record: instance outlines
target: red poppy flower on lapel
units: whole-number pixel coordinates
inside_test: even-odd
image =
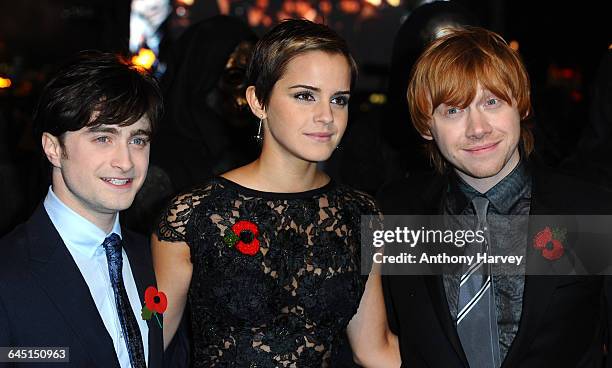
[[[551,227],[545,227],[544,229],[537,233],[534,239],[534,244],[533,244],[536,249],[541,250],[545,248],[547,243],[551,241],[552,239],[552,232],[550,228]]]
[[[533,244],[534,248],[540,250],[543,257],[549,260],[556,260],[562,257],[564,253],[564,248],[563,243],[565,240],[567,231],[564,229],[546,227],[535,235]]]
[[[146,320],[150,320],[154,315],[156,319],[161,329],[163,325],[159,319],[158,314],[162,316],[167,307],[167,299],[166,294],[162,292],[157,290],[154,286],[149,286],[145,291],[145,304],[142,309],[141,312],[142,319]]]
[[[564,248],[562,244],[559,240],[555,239],[553,239],[542,251],[542,256],[550,260],[556,260],[560,258],[564,253]]]
[[[146,307],[153,311],[157,313],[163,314],[167,307],[167,298],[165,293],[158,291],[155,287],[151,286],[146,289],[145,294],[145,303]]]
[[[234,247],[243,254],[253,256],[259,251],[260,243],[257,237],[259,233],[257,225],[247,220],[240,220],[231,227],[231,231],[224,236],[224,242],[230,247]]]

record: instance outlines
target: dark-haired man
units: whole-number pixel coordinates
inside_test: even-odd
[[[149,139],[161,112],[161,97],[155,81],[130,64],[111,54],[92,52],[81,54],[58,71],[44,89],[34,119],[44,154],[51,165],[51,186],[46,197],[29,220],[0,241],[0,346],[12,348],[14,360],[16,351],[28,347],[17,356],[21,366],[40,366],[41,359],[26,362],[25,357],[43,356],[36,348],[43,347],[54,358],[66,357],[64,361],[53,366],[142,368],[162,366],[162,328],[155,319],[146,321],[141,318],[145,288],[156,285],[149,248],[145,239],[120,227],[118,212],[129,207],[145,179],[149,160]],[[0,364],[8,361],[4,351]]]

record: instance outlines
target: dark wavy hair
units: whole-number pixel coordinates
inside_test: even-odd
[[[95,51],[86,51],[78,54],[58,70],[44,88],[34,113],[34,131],[38,139],[45,131],[59,138],[61,144],[63,134],[69,131],[77,131],[84,127],[93,127],[103,125],[129,126],[138,121],[142,116],[146,115],[153,131],[163,112],[162,98],[156,80],[143,70],[117,55]]]
[[[333,54],[340,54],[346,58],[351,70],[351,87],[357,76],[357,66],[350,52],[346,41],[330,28],[325,25],[301,19],[290,19],[280,23],[263,36],[256,45],[247,72],[247,84],[255,87],[255,93],[257,98],[263,106],[267,106],[275,83],[282,77],[288,64],[293,58],[310,51],[321,51]]]

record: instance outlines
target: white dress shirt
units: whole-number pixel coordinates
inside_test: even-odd
[[[64,204],[54,193],[50,187],[43,204],[47,213],[79,269],[88,287],[94,302],[107,331],[112,339],[121,368],[131,368],[128,350],[122,332],[109,273],[107,260],[105,251],[102,245],[106,237],[113,233],[122,236],[119,221],[119,214],[117,213],[112,230],[106,235],[101,229],[78,214]],[[126,252],[123,248],[122,253],[123,261],[122,274],[124,283],[131,306],[139,326],[143,342],[145,360],[148,366],[148,327],[146,321],[141,318],[141,310],[142,306]]]

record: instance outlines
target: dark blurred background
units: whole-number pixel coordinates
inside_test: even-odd
[[[94,49],[119,52],[139,58],[133,60],[147,65],[158,77],[164,73],[166,52],[189,25],[217,14],[233,15],[245,21],[259,35],[283,19],[294,17],[324,22],[340,33],[348,42],[360,67],[360,74],[351,105],[351,121],[369,121],[347,131],[347,147],[335,156],[326,166],[336,179],[373,193],[386,180],[395,175],[405,175],[411,168],[400,156],[379,154],[377,149],[393,152],[398,142],[385,143],[385,125],[389,116],[385,114],[394,39],[403,21],[426,2],[411,0],[158,0],[1,0],[0,5],[0,194],[0,236],[25,220],[44,195],[48,182],[40,161],[39,145],[31,136],[31,115],[38,93],[57,64],[79,50]],[[566,160],[574,158],[573,168],[583,166],[575,158],[582,134],[588,124],[597,71],[612,45],[612,27],[603,1],[455,0],[475,15],[483,26],[499,33],[522,55],[532,80],[537,153],[550,166],[563,167]],[[353,156],[363,136],[369,137],[371,129],[379,143],[367,158]],[[399,164],[387,165],[387,160],[398,160]],[[589,160],[588,154],[578,160]]]

